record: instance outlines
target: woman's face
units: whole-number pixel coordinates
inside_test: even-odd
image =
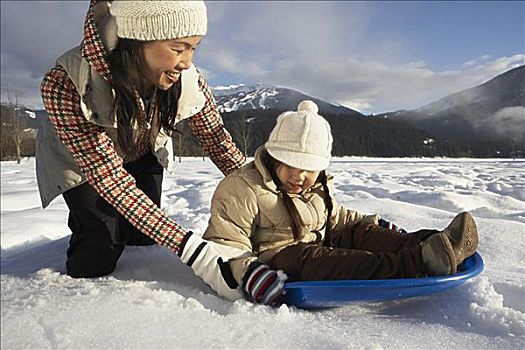
[[[145,44],[142,52],[145,65],[143,72],[148,84],[152,84],[162,90],[167,90],[175,83],[179,80],[181,72],[191,66],[194,52],[201,40],[201,36],[193,36],[189,37],[170,40],[159,40],[150,42]]]
[[[320,171],[311,171],[295,168],[287,165],[283,163],[279,163],[276,169],[276,173],[281,183],[283,188],[287,193],[294,194],[299,194],[313,186],[315,182],[319,175]]]

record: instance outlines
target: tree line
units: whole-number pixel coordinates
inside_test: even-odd
[[[359,116],[344,114],[321,113],[331,125],[334,140],[333,147],[333,156],[397,157],[470,157],[483,158],[512,157],[516,155],[516,150],[510,145],[491,140],[481,139],[450,139],[439,137],[435,137],[427,132],[411,127],[404,122],[389,118],[369,116]],[[253,156],[256,149],[266,141],[275,124],[277,116],[284,111],[274,109],[258,110],[235,111],[222,114],[225,125],[240,149],[249,156]],[[181,135],[187,139],[183,148],[176,148],[175,152],[184,156],[201,156],[202,152],[197,141],[192,135],[187,125],[182,125],[181,130]],[[174,141],[180,136],[175,135]]]
[[[510,145],[484,139],[449,139],[437,137],[408,125],[404,122],[379,116],[358,116],[345,114],[321,113],[331,125],[334,140],[333,156],[403,157],[514,157],[519,154],[521,145]],[[36,120],[30,117],[19,104],[17,98],[12,98],[9,103],[1,105],[1,160],[20,160],[21,157],[34,155],[35,149],[34,141],[40,118],[47,118],[46,114],[41,111],[37,111]],[[224,123],[238,147],[248,156],[253,156],[256,149],[266,141],[275,124],[278,115],[284,111],[275,109],[259,109],[222,113]],[[186,121],[177,124],[177,132],[173,134],[174,153],[180,162],[183,156],[194,156],[205,157],[199,143],[193,135]]]

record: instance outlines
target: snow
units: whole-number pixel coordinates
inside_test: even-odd
[[[266,109],[270,107],[275,107],[275,101],[265,101],[269,98],[272,99],[279,95],[279,91],[277,87],[269,86],[265,84],[259,83],[254,85],[246,85],[242,84],[238,85],[222,86],[218,86],[213,88],[214,95],[218,98],[218,109],[223,112],[229,112],[244,109]],[[229,97],[227,99],[223,99],[224,95]]]
[[[224,86],[217,86],[213,87],[213,90],[227,90],[236,89],[245,85],[243,84],[230,84],[232,85]]]
[[[470,210],[477,221],[480,237],[479,251],[485,260],[485,270],[481,275],[456,288],[442,293],[388,302],[353,304],[345,307],[318,311],[301,310],[284,305],[277,309],[251,304],[243,300],[232,303],[218,298],[171,252],[163,247],[127,247],[113,275],[94,279],[74,279],[64,275],[65,252],[68,245],[67,208],[60,197],[44,212],[40,207],[34,171],[35,159],[24,159],[19,166],[14,162],[1,162],[1,349],[131,349],[206,349],[210,348],[321,349],[443,349],[525,349],[525,215],[525,162],[500,159],[405,159],[344,157],[333,159],[329,169],[336,179],[336,196],[343,205],[368,213],[376,212],[409,230],[425,227],[442,229],[459,211]],[[222,176],[210,161],[199,158],[184,158],[173,175],[165,176],[162,207],[183,226],[202,233],[209,217],[209,201],[216,185]]]
[[[25,112],[30,118],[35,119],[36,119],[36,115],[35,112],[27,110]]]

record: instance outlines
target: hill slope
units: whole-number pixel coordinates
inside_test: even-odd
[[[481,139],[507,143],[514,139],[518,142],[525,142],[523,138],[525,131],[525,65],[499,75],[485,83],[467,90],[452,94],[415,110],[390,112],[381,115],[406,122],[414,127],[430,132],[434,136],[452,139],[477,140]]]

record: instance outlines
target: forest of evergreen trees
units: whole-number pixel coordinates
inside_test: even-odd
[[[513,151],[510,146],[486,140],[457,140],[438,138],[420,130],[413,128],[402,122],[382,117],[358,117],[350,115],[321,113],[331,125],[334,138],[333,155],[338,156],[402,157],[477,157],[481,158],[494,157],[513,157]],[[236,143],[248,156],[252,156],[257,148],[266,141],[275,123],[277,117],[282,111],[269,109],[263,110],[235,111],[222,114],[226,126]],[[191,135],[183,148],[176,150],[176,154],[200,156],[202,152],[196,140]],[[184,126],[182,135],[186,135],[191,132]],[[176,135],[174,139],[175,143],[180,136]]]
[[[425,132],[414,128],[401,121],[377,116],[359,116],[343,114],[333,114],[320,112],[331,125],[334,138],[333,156],[404,157],[455,157],[504,158],[519,157],[523,156],[520,150],[524,148],[522,144],[510,145],[484,139],[470,140],[447,139],[436,137]],[[283,111],[273,109],[222,112],[223,121],[239,148],[249,156],[253,156],[256,149],[266,141],[275,124],[277,116]],[[34,138],[41,118],[46,118],[45,111],[38,111],[36,120],[29,118],[23,113],[18,113],[18,116],[23,116],[23,123],[13,122],[13,111],[2,104],[1,118],[2,124],[2,135],[1,160],[17,159],[16,144],[13,140],[13,135],[20,135],[20,156],[34,156]],[[177,124],[178,133],[173,136],[175,156],[205,156],[199,144],[192,134],[186,122]]]

